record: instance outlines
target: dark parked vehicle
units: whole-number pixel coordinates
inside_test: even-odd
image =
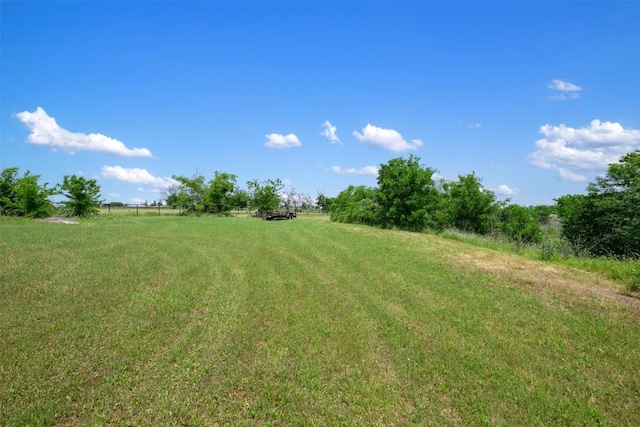
[[[284,219],[289,220],[293,219],[298,215],[294,212],[274,212],[268,211],[262,213],[262,217],[267,220],[282,220]]]

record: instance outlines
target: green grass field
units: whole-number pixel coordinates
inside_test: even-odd
[[[70,225],[0,218],[0,426],[46,425],[449,425],[640,426],[640,300],[618,294],[619,285],[601,276],[565,266],[551,265],[441,237],[333,223],[320,216],[302,216],[295,220],[271,222],[250,218],[202,218],[167,216],[111,216]]]

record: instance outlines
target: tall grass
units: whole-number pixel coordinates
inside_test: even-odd
[[[291,221],[268,222],[251,218],[121,217],[81,221],[77,226],[0,218],[0,297],[3,303],[0,327],[0,425],[640,425],[640,377],[635,374],[640,363],[640,324],[636,309],[535,292],[510,281],[507,276],[463,269],[454,257],[474,248],[427,235],[332,223],[321,217],[304,217]]]

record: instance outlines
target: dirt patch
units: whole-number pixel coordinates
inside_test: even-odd
[[[442,238],[438,236],[426,234],[395,232],[402,235],[407,243],[418,251],[431,253],[431,255],[459,268],[468,268],[489,273],[506,281],[508,285],[519,287],[547,298],[571,304],[578,302],[584,302],[626,307],[634,315],[640,316],[640,293],[627,294],[622,292],[622,285],[606,278],[600,274],[566,266],[553,264],[541,261],[527,259],[521,256],[479,247],[475,247],[470,244]]]
[[[486,250],[467,250],[457,252],[456,261],[484,271],[494,272],[520,286],[533,290],[538,293],[566,300],[587,300],[627,306],[635,310],[640,310],[640,300],[634,296],[622,294],[620,285],[598,274],[565,266],[549,264],[512,255]]]
[[[75,225],[79,224],[79,221],[61,217],[48,217],[50,218],[36,219],[38,221],[49,222],[65,224]]]

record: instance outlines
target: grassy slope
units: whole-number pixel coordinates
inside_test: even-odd
[[[638,308],[573,286],[564,293],[561,284],[581,273],[531,262],[519,269],[517,257],[504,258],[508,269],[494,268],[502,259],[497,252],[429,236],[330,223],[323,219],[300,218],[293,221],[269,222],[247,218],[121,218],[88,221],[76,226],[26,221],[0,220],[0,337],[0,425],[106,424],[125,425],[263,425],[267,424],[508,425],[640,425],[640,317]],[[595,275],[582,277],[589,289],[608,286]]]

